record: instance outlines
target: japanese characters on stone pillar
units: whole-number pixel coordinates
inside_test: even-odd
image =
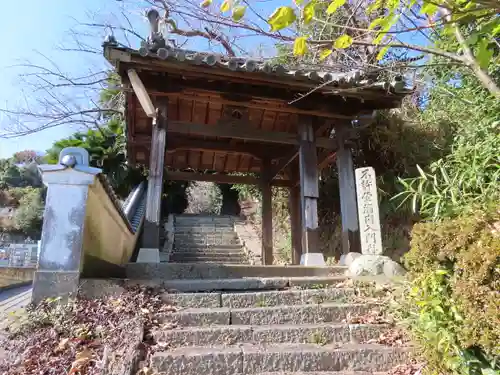
[[[61,150],[58,165],[40,165],[39,168],[42,174],[44,184],[48,187],[47,194],[41,240],[38,269],[34,277],[32,301],[36,303],[46,298],[54,296],[66,296],[76,293],[78,289],[80,273],[82,269],[83,255],[83,232],[89,186],[93,184],[97,175],[101,173],[101,169],[89,167],[89,154],[85,149],[69,147]]]
[[[383,253],[379,212],[375,170],[371,167],[365,167],[355,169],[356,187],[358,212],[360,231],[360,235],[361,249],[363,254],[373,254],[377,255]]]

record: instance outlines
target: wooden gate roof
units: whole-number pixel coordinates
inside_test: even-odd
[[[252,59],[230,58],[210,53],[203,53],[172,48],[161,48],[154,54],[143,48],[136,50],[118,47],[114,42],[104,44],[104,53],[109,62],[113,64],[122,78],[126,94],[126,109],[128,156],[131,163],[148,164],[152,127],[152,120],[147,117],[128,83],[127,70],[135,69],[154,101],[157,97],[168,97],[167,152],[164,165],[169,169],[227,172],[260,173],[263,159],[272,159],[277,166],[296,152],[298,144],[298,124],[306,117],[312,117],[316,134],[318,154],[327,157],[335,150],[335,142],[332,138],[332,130],[338,125],[344,125],[361,116],[372,114],[373,110],[398,107],[407,92],[401,77],[396,77],[391,81],[380,80],[377,72],[365,73],[359,72],[337,73],[312,69],[293,69]]]

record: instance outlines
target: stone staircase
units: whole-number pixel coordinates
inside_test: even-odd
[[[406,363],[409,356],[408,348],[386,346],[370,343],[392,328],[386,324],[351,324],[352,318],[365,315],[381,307],[372,300],[360,301],[353,286],[346,283],[345,267],[262,266],[212,264],[130,264],[127,271],[129,282],[161,286],[167,292],[161,297],[165,302],[178,307],[178,311],[160,317],[162,324],[152,332],[160,351],[153,352],[149,366],[157,375],[285,375],[361,375],[387,372],[397,365]],[[98,286],[99,291],[106,289]]]
[[[169,261],[176,263],[214,263],[237,264],[248,264],[249,261],[244,249],[234,229],[234,221],[232,217],[228,216],[196,215],[191,215],[185,214],[175,216],[174,223],[174,240],[173,249]]]

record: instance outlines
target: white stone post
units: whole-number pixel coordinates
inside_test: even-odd
[[[32,302],[37,303],[46,298],[57,296],[66,297],[76,294],[79,284],[79,279],[83,264],[83,234],[89,186],[93,184],[96,177],[103,170],[89,166],[89,156],[87,150],[71,147],[61,150],[58,165],[39,165],[44,184],[48,187],[38,262],[38,269],[34,276]]]

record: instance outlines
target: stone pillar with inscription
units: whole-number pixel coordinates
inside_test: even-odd
[[[360,233],[361,254],[353,258],[352,253],[350,258],[345,260],[349,268],[349,274],[352,276],[384,275],[390,278],[404,275],[405,271],[399,264],[387,256],[383,256],[383,250],[381,236],[381,227],[380,222],[375,170],[371,167],[365,167],[355,169],[356,187],[357,203]]]
[[[380,222],[375,170],[371,167],[366,167],[362,168],[357,168],[355,171],[358,214],[360,229],[360,234],[361,250],[363,254],[372,254],[379,255],[383,254],[381,235],[381,229]]]
[[[34,277],[33,286],[32,302],[37,303],[46,298],[58,296],[67,297],[76,294],[79,284],[80,273],[83,265],[83,252],[82,248],[86,208],[89,186],[93,184],[97,176],[103,170],[89,166],[89,154],[85,149],[72,147],[61,150],[58,165],[39,165],[44,184],[48,187],[44,216],[37,272]]]

